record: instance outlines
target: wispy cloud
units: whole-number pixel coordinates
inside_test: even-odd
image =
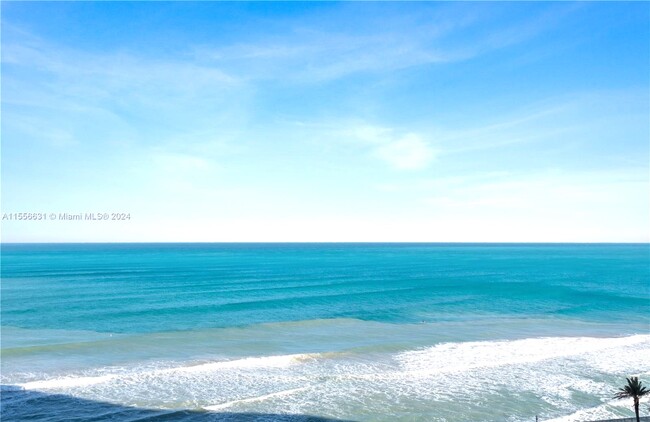
[[[573,104],[566,103],[528,107],[530,110],[519,110],[507,112],[500,116],[492,116],[493,121],[480,126],[456,128],[435,128],[440,143],[444,146],[444,154],[452,154],[474,152],[545,140],[552,136],[567,132],[572,129],[562,120],[562,113],[568,111]]]
[[[596,90],[584,92],[574,92],[550,97],[501,112],[488,114],[489,120],[484,118],[481,124],[467,123],[461,127],[447,127],[437,126],[429,128],[431,136],[435,136],[441,155],[463,155],[502,150],[508,148],[523,148],[545,150],[573,147],[585,148],[612,141],[617,137],[611,128],[618,128],[619,138],[628,136],[621,132],[630,127],[641,127],[646,118],[647,96],[645,89],[639,88],[622,90]]]
[[[43,40],[32,38],[28,40],[21,38],[3,44],[2,62],[6,65],[28,66],[32,72],[43,72],[54,76],[84,78],[92,78],[110,88],[131,87],[136,84],[145,87],[153,85],[159,88],[180,89],[192,92],[206,85],[228,86],[238,83],[237,78],[222,71],[214,66],[206,66],[182,60],[144,59],[135,54],[117,51],[95,54],[52,44]],[[174,75],[176,82],[165,86],[160,83],[172,81],[170,75]]]
[[[280,79],[284,82],[314,83],[328,81],[362,73],[390,72],[417,66],[465,61],[498,50],[525,42],[554,27],[562,18],[571,13],[575,7],[553,6],[505,25],[493,13],[494,7],[488,8],[478,5],[443,5],[437,8],[423,7],[411,8],[407,14],[402,8],[395,16],[390,16],[390,5],[384,5],[381,21],[374,21],[375,16],[355,5],[344,5],[330,17],[334,20],[355,16],[355,22],[336,26],[327,24],[321,15],[318,20],[310,21],[309,17],[302,16],[300,21],[285,21],[286,29],[282,34],[274,34],[249,42],[223,46],[201,45],[193,46],[193,54],[198,62],[217,65],[231,70],[246,79]]]
[[[419,134],[411,132],[401,132],[397,130],[383,127],[368,125],[360,125],[343,131],[347,138],[370,149],[372,155],[397,170],[421,170],[427,168],[437,157],[437,150]]]
[[[11,41],[3,41],[2,65],[4,75],[15,83],[8,84],[9,89],[3,92],[3,103],[23,106],[44,107],[53,106],[57,108],[64,106],[79,108],[103,108],[114,114],[131,114],[142,108],[162,112],[181,109],[185,105],[206,106],[220,103],[224,97],[232,96],[233,90],[240,91],[244,88],[238,78],[229,74],[214,66],[206,66],[180,59],[145,58],[136,54],[120,51],[93,53],[69,48],[38,39],[33,36],[29,38],[15,34],[3,35],[6,39],[11,37]],[[37,81],[35,86],[25,85],[24,80]]]
[[[454,58],[432,48],[424,49],[410,41],[381,36],[360,36],[341,34],[315,33],[311,31],[306,35],[308,40],[281,40],[273,42],[263,41],[252,44],[244,44],[222,48],[200,46],[195,48],[194,55],[200,62],[223,66],[239,74],[247,80],[275,80],[280,79],[284,82],[313,83],[325,82],[360,73],[392,71],[426,63],[447,62]]]
[[[43,146],[61,148],[94,148],[97,152],[116,148],[124,150],[124,154],[146,157],[152,154],[184,154],[188,156],[204,156],[212,160],[224,151],[230,133],[236,131],[247,119],[247,102],[250,96],[248,87],[237,78],[213,66],[206,66],[180,58],[169,59],[149,58],[126,52],[89,52],[53,44],[21,30],[3,36],[3,110],[6,126],[23,137],[5,137],[4,144],[29,142]],[[182,168],[188,161],[174,160]],[[155,167],[162,171],[163,159]],[[196,166],[202,163],[194,160]]]

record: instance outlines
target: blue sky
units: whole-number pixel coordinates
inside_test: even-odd
[[[650,6],[646,3],[368,3],[344,3],[2,2],[2,212],[84,213],[129,212],[130,221],[2,221],[2,241],[415,241],[622,242],[650,240],[650,48]]]

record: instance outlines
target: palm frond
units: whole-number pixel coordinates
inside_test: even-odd
[[[627,381],[627,385],[619,389],[619,392],[614,395],[614,398],[620,399],[625,398],[638,398],[650,393],[650,390],[647,390],[638,379],[638,377],[631,377],[626,379]]]

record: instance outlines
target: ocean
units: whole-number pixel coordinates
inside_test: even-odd
[[[578,421],[633,416],[632,401],[612,398],[632,374],[650,384],[650,244],[2,244],[1,341],[2,420],[93,421],[221,420],[292,421],[536,421]],[[647,400],[640,405],[642,414],[650,413]]]

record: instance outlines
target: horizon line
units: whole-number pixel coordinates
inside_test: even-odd
[[[650,241],[630,242],[605,241],[583,242],[571,242],[537,241],[524,242],[518,241],[408,241],[65,241],[45,242],[41,241],[13,242],[0,241],[0,245],[27,245],[31,244],[35,245],[54,244],[224,244],[222,245],[231,244],[410,244],[437,245],[447,244],[470,245],[486,244],[501,245],[650,245]]]

